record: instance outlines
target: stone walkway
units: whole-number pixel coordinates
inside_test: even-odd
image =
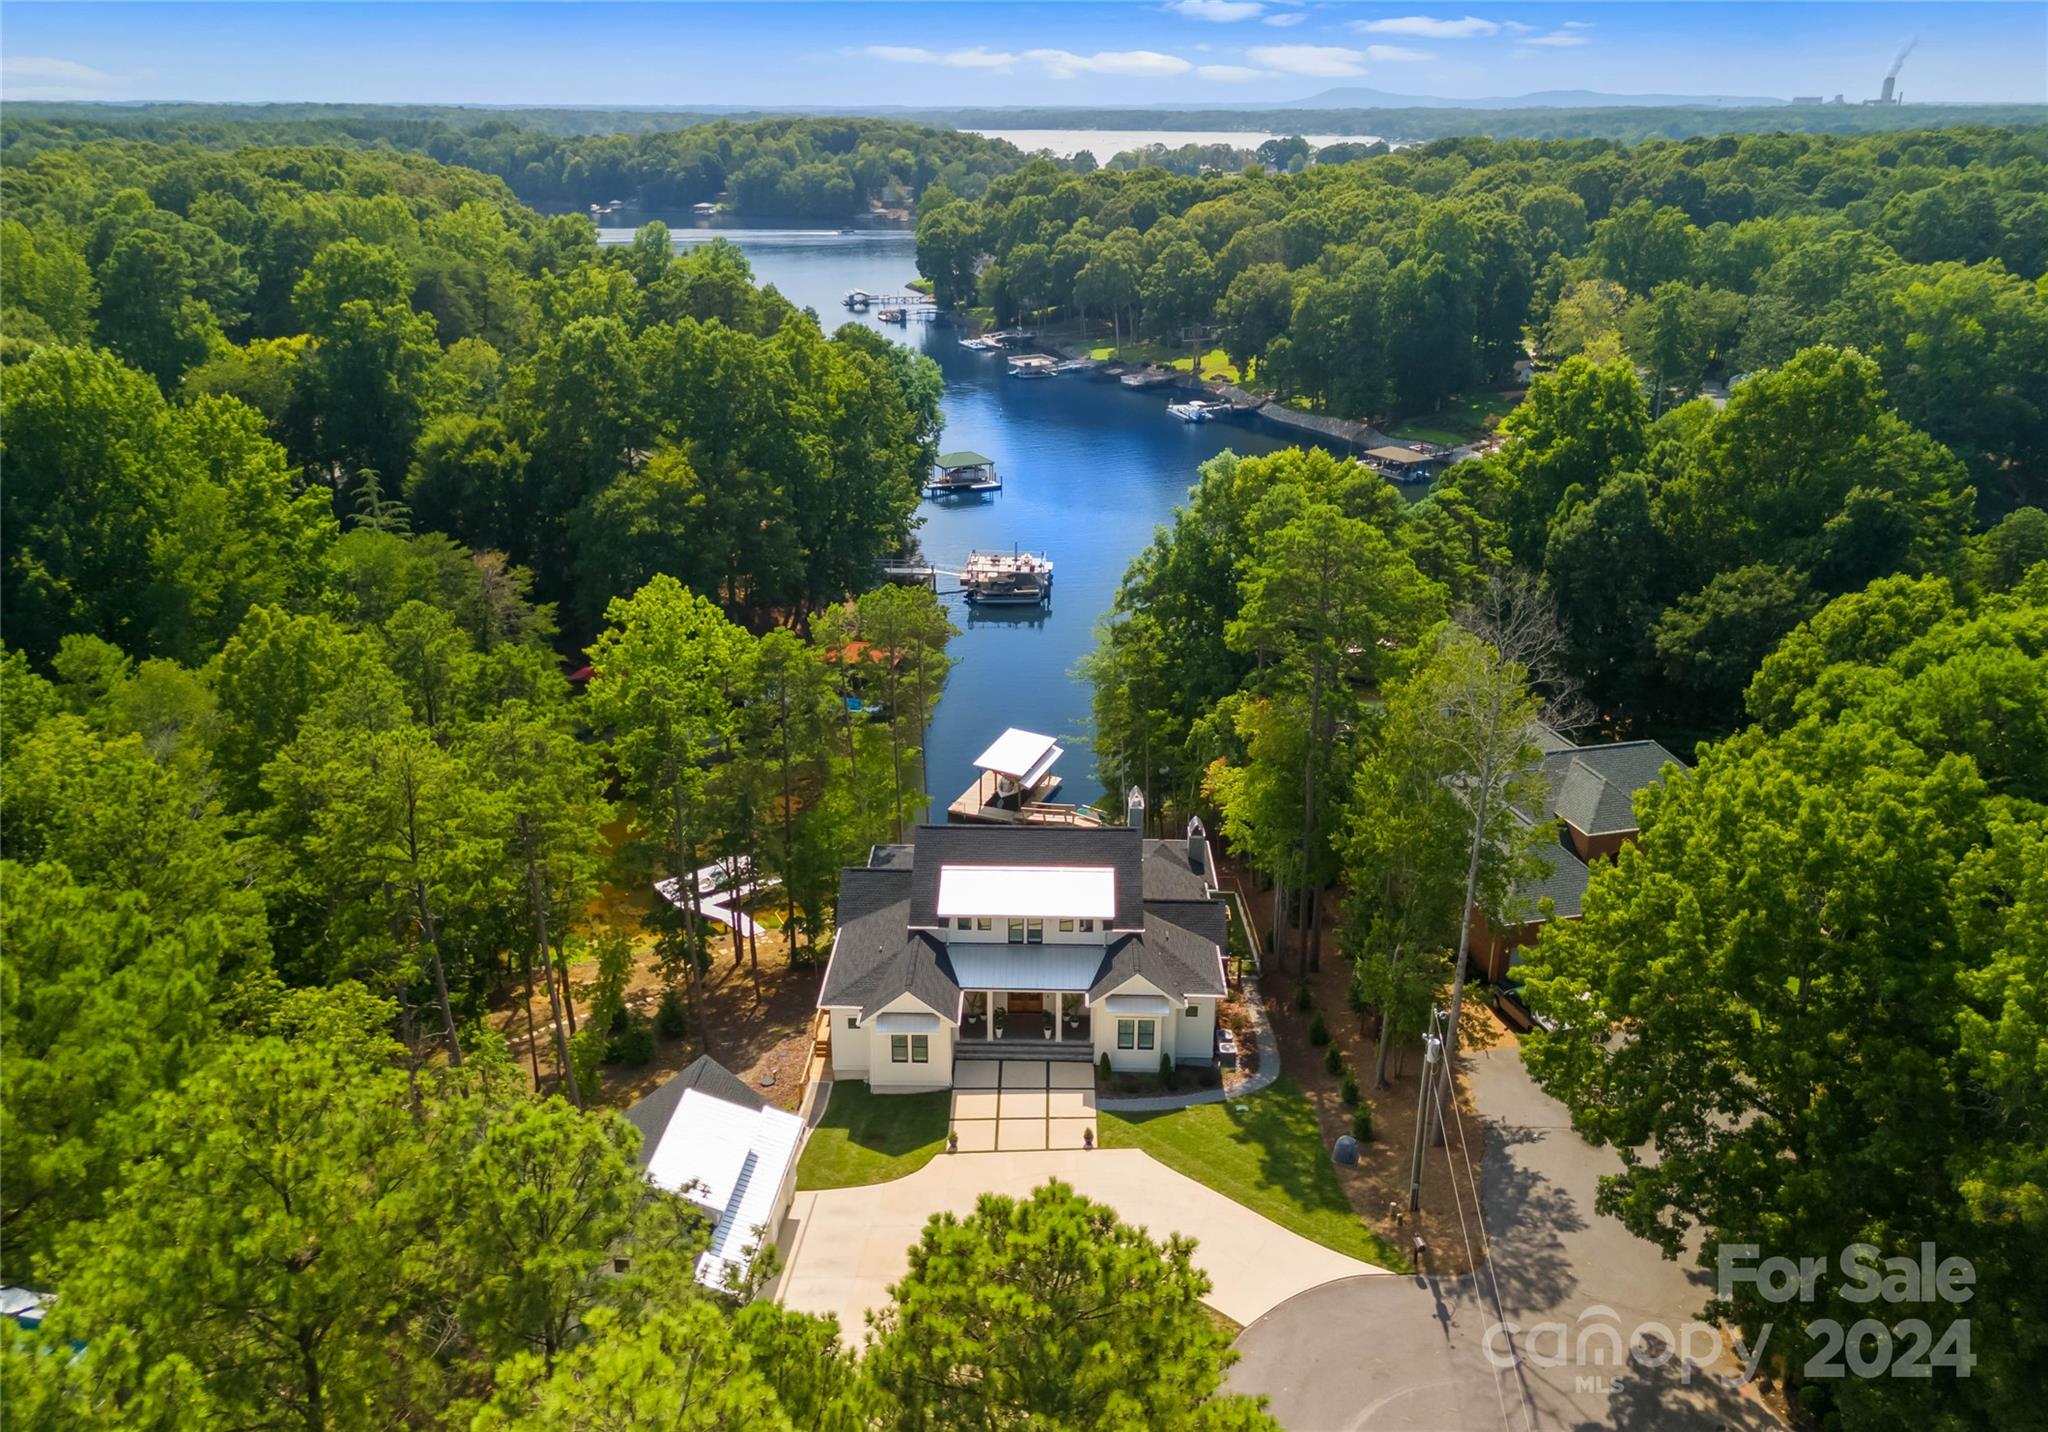
[[[1094,1068],[1090,1064],[1036,1060],[960,1060],[955,1063],[950,1130],[956,1137],[959,1154],[1083,1148],[1095,1130]]]
[[[1256,1032],[1260,1063],[1259,1072],[1233,1083],[1226,1073],[1224,1088],[1169,1095],[1121,1098],[1103,1097],[1096,1102],[1099,1110],[1113,1112],[1155,1112],[1228,1101],[1260,1092],[1276,1081],[1281,1072],[1277,1042],[1255,985],[1247,983],[1246,988],[1251,1021]]]

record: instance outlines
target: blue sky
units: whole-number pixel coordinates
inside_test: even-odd
[[[2048,101],[2048,3],[1770,3],[1361,5],[1290,0],[1155,0],[1151,3],[712,3],[340,4],[8,3],[0,13],[0,96],[11,98],[282,100],[610,105],[1005,104],[1223,103],[1301,98],[1338,85],[1358,85],[1407,94],[1473,97],[1572,87],[1626,93],[1871,95],[1901,44],[1919,38],[1900,80],[1908,98],[1968,101]]]

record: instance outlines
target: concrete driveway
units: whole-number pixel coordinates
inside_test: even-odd
[[[778,1242],[787,1256],[776,1294],[788,1308],[837,1316],[849,1342],[859,1342],[868,1312],[888,1302],[887,1288],[907,1272],[909,1251],[931,1215],[944,1210],[966,1215],[984,1191],[1022,1197],[1054,1177],[1114,1209],[1125,1222],[1145,1227],[1157,1239],[1174,1232],[1198,1240],[1194,1260],[1215,1284],[1207,1302],[1232,1319],[1246,1325],[1318,1284],[1385,1271],[1307,1240],[1133,1149],[945,1154],[903,1180],[855,1188],[797,1193]]]
[[[1474,1429],[1628,1429],[1632,1432],[1761,1432],[1780,1423],[1755,1397],[1727,1390],[1715,1378],[1733,1365],[1689,1366],[1682,1332],[1711,1291],[1689,1261],[1673,1263],[1593,1209],[1599,1176],[1619,1166],[1613,1151],[1593,1148],[1571,1131],[1565,1109],[1534,1086],[1511,1039],[1466,1057],[1476,1106],[1493,1131],[1481,1179],[1492,1266],[1468,1278],[1388,1277],[1349,1280],[1316,1288],[1279,1307],[1241,1335],[1232,1388],[1269,1395],[1273,1414],[1292,1432],[1393,1428],[1470,1432]],[[1609,1350],[1628,1346],[1646,1322],[1673,1329],[1677,1356],[1647,1368]],[[1506,1358],[1501,1318],[1520,1329],[1511,1338],[1521,1363]]]

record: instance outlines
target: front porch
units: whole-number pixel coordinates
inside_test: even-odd
[[[1082,992],[1071,990],[1030,991],[979,989],[965,992],[958,1041],[963,1045],[992,1046],[1014,1057],[1028,1048],[1035,1058],[1092,1058],[1093,1021]]]

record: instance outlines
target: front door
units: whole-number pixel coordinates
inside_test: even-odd
[[[1009,1018],[1013,1020],[1024,1019],[1038,1020],[1042,1015],[1044,1007],[1042,993],[1010,993],[1006,1000]]]

